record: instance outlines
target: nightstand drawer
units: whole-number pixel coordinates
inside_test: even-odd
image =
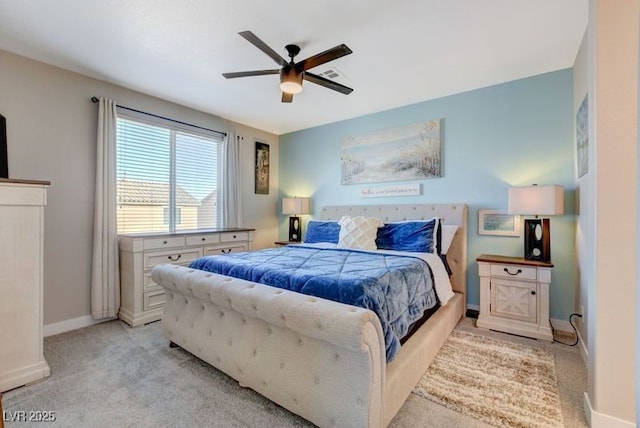
[[[530,267],[518,265],[495,264],[491,264],[490,271],[490,275],[493,277],[500,277],[512,279],[517,280],[524,280],[537,281],[537,269],[534,267]]]

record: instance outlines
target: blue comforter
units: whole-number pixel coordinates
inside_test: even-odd
[[[400,349],[400,340],[407,332],[411,324],[422,317],[425,310],[434,307],[437,302],[431,271],[427,263],[418,257],[385,254],[354,250],[317,248],[296,245],[250,252],[233,253],[217,256],[206,256],[192,262],[190,267],[269,285],[373,310],[379,317],[385,337],[387,361],[391,361]]]

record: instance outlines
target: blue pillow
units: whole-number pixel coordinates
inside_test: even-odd
[[[339,241],[339,235],[341,227],[337,222],[331,221],[316,221],[312,220],[308,222],[306,236],[304,240],[305,243],[315,243],[324,242],[337,244]]]
[[[433,253],[437,252],[437,234],[439,219],[434,218],[427,221],[388,223],[378,230],[376,242],[378,249]]]

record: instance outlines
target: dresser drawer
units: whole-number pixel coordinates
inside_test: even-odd
[[[537,269],[534,267],[530,267],[518,265],[491,264],[490,273],[492,277],[499,277],[508,278],[516,280],[526,280],[537,281]]]
[[[144,253],[144,269],[149,269],[159,264],[167,263],[176,264],[187,264],[202,256],[202,250],[199,248],[194,248],[192,249],[181,249],[174,251],[150,252]]]
[[[186,236],[186,245],[189,246],[216,244],[220,242],[219,234],[209,234],[205,235]]]
[[[236,244],[231,244],[223,246],[207,247],[204,248],[204,255],[207,256],[226,254],[233,252],[239,252],[248,251],[248,247],[247,247],[246,243],[240,243]]]
[[[151,272],[152,271],[148,270],[144,272],[144,285],[143,287],[144,291],[150,291],[163,290],[162,286],[154,282],[151,276]]]
[[[148,238],[144,240],[143,249],[146,250],[160,249],[164,248],[183,247],[185,246],[185,239],[182,235],[177,237]]]
[[[227,233],[221,233],[220,236],[220,242],[228,242],[243,241],[247,241],[249,238],[248,232],[229,232]]]
[[[143,310],[148,310],[160,308],[164,306],[165,300],[165,293],[162,289],[161,290],[148,292],[143,293]]]

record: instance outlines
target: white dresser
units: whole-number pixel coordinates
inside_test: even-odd
[[[549,290],[553,263],[529,260],[523,258],[493,255],[482,255],[477,258],[480,281],[480,311],[476,327],[491,329],[544,340],[553,341],[553,334],[549,318]]]
[[[154,266],[165,263],[187,265],[199,257],[241,251],[248,251],[254,236],[254,229],[218,229],[169,234],[141,234],[119,235],[121,304],[118,316],[133,327],[160,319],[164,310],[165,293],[163,288],[151,280],[150,271]]]
[[[46,192],[49,182],[7,179],[0,179],[0,384],[0,391],[5,391],[49,376],[50,370],[43,354],[43,231],[44,208],[46,204]]]

